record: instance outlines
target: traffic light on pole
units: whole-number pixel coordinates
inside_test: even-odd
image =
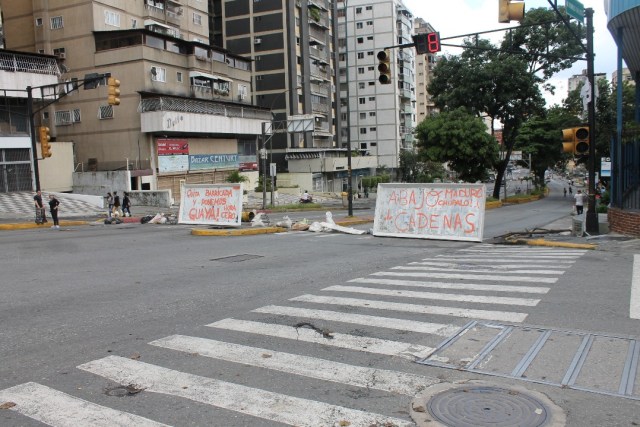
[[[524,14],[525,2],[518,2],[510,0],[499,0],[499,17],[498,21],[501,23],[508,23],[511,21],[516,21],[520,22],[524,18]]]
[[[589,137],[589,131],[588,127],[580,126],[582,127],[575,127],[562,130],[563,139],[563,152],[572,154],[578,156],[587,156],[589,153],[589,146],[590,142]]]
[[[120,105],[120,97],[119,99],[120,93],[120,81],[113,77],[109,77],[107,81],[108,85],[108,105]]]
[[[379,75],[379,79],[378,79],[381,84],[391,84],[391,58],[389,49],[387,49],[378,52],[377,57],[379,61],[378,67]]]
[[[52,156],[51,150],[51,146],[49,142],[50,140],[50,134],[49,136],[50,129],[44,125],[39,128],[39,136],[41,147],[41,154],[43,158],[47,158]]]
[[[423,33],[412,36],[415,46],[417,54],[435,53],[441,51],[440,41],[440,37],[438,32],[433,32],[429,33]]]

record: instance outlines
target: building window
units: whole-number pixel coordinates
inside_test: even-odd
[[[101,120],[109,119],[113,119],[114,115],[114,110],[112,105],[100,105],[98,111],[98,119]]]
[[[52,30],[63,28],[63,17],[61,16],[50,17],[50,25]]]
[[[372,132],[376,132],[377,130],[377,128],[376,127],[373,127],[369,128],[369,131]]]
[[[374,117],[376,116],[376,112],[374,111],[370,112],[369,111],[369,115],[370,117]]]
[[[357,24],[356,22],[356,29],[361,29],[363,28],[363,24],[362,22],[358,22]]]
[[[374,52],[372,51],[368,51],[367,54],[369,56],[373,56],[374,54]]]
[[[373,21],[366,21],[366,25],[369,26],[373,26]]]
[[[366,100],[363,96],[362,98],[359,98],[359,104],[365,104]]]
[[[366,6],[366,10],[368,11],[372,10],[372,6]]]
[[[76,123],[81,121],[80,109],[75,109],[71,111],[68,110],[64,111],[55,111],[55,122],[56,126],[72,125],[70,124]]]
[[[375,86],[375,81],[369,81],[368,84],[370,86]]]
[[[367,40],[372,41],[374,38],[374,36],[369,36],[368,35]]]
[[[370,145],[370,147],[375,147],[377,146],[377,142],[371,142]]]
[[[176,77],[176,81],[180,83],[184,82],[183,81],[183,73],[181,72],[177,72]]]
[[[358,37],[357,39],[357,43],[360,44],[361,44],[365,41],[364,40],[362,37]]]
[[[364,53],[362,52],[358,52],[357,54],[357,58],[360,59],[364,59]]]
[[[360,134],[365,134],[367,133],[367,129],[365,128],[360,128],[359,131]]]
[[[193,13],[193,23],[196,25],[202,25],[202,15],[195,13]]]
[[[66,54],[65,48],[63,47],[59,48],[54,48],[53,51],[53,55],[57,57],[62,59],[65,58]]]
[[[161,67],[152,67],[151,70],[151,80],[154,81],[161,82],[165,82],[166,80],[166,69]]]
[[[363,82],[362,82],[358,83],[359,90],[360,89],[364,89],[365,87],[365,83]]]
[[[362,7],[358,7],[355,9],[355,13],[357,14],[361,14],[362,12]]]
[[[137,19],[133,19],[132,17],[131,22],[131,28],[133,29],[137,28]]]
[[[120,27],[120,14],[112,11],[106,10],[104,11],[105,17],[105,24],[110,26],[119,27]]]
[[[366,113],[359,113],[359,116],[361,120],[367,119],[366,118]]]
[[[373,97],[369,97],[368,100],[371,102],[375,102],[376,98],[375,96],[371,96]]]
[[[43,18],[36,18],[35,21],[35,26],[38,27],[42,26],[43,24]]]
[[[248,95],[248,87],[249,86],[245,85],[238,84],[238,96],[239,100],[245,100]]]
[[[367,143],[361,143],[360,146],[361,149],[366,150],[367,148]]]
[[[369,66],[368,69],[368,71],[374,71],[375,69],[375,67],[373,66]]]
[[[357,71],[359,75],[360,74],[364,74],[365,70],[364,71],[364,67],[358,67]]]
[[[43,49],[38,49],[38,53],[41,54],[45,54],[45,50]]]

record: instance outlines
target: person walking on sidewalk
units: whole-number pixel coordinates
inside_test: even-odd
[[[126,216],[131,217],[131,212],[130,210],[131,204],[129,196],[127,192],[124,192],[124,194],[122,202],[122,207],[123,215]]]
[[[108,192],[106,197],[107,201],[108,209],[107,216],[110,218],[112,216],[113,206],[114,200],[113,202],[113,197],[111,193],[112,192]]]
[[[58,212],[59,202],[55,197],[54,195],[50,194],[49,197],[49,203],[51,216],[53,220],[54,224],[51,228],[57,229],[61,228],[59,226]]]
[[[583,212],[584,204],[586,195],[580,190],[578,190],[574,197],[575,201],[576,213],[580,216]]]
[[[113,194],[113,207],[114,213],[115,211],[119,217],[120,215],[121,217],[122,213],[120,209],[121,205],[120,200],[120,196],[117,195],[117,191],[114,191]]]
[[[34,203],[36,211],[36,223],[41,224],[39,223],[44,223],[48,222],[46,217],[46,213],[43,202],[42,197],[41,191],[39,189],[36,194],[33,199],[34,199]]]

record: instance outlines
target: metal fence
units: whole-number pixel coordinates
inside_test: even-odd
[[[32,173],[31,168],[30,153],[30,149],[5,149],[0,151],[0,193],[24,191],[33,191]]]
[[[624,209],[640,209],[640,140],[622,143],[619,148],[614,148],[620,150],[621,161],[614,171],[614,183],[615,187],[613,193],[614,198],[612,201],[614,206]],[[620,177],[616,182],[615,176]]]
[[[155,98],[146,98],[141,100],[138,109],[139,113],[158,111],[172,111],[190,113],[216,115],[220,115],[228,117],[239,117],[251,119],[266,120],[271,120],[271,111],[258,109],[251,107],[228,105],[220,103],[184,99],[168,97],[157,97]]]

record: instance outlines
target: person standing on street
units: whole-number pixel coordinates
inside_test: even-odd
[[[564,191],[564,197],[568,196],[567,195],[567,190],[565,186]]]
[[[131,212],[130,210],[131,204],[129,196],[127,192],[124,192],[123,200],[122,201],[122,205],[123,215],[126,216],[131,217]]]
[[[112,192],[108,192],[106,197],[107,201],[108,209],[107,216],[110,218],[112,216],[113,206],[113,197],[111,193]]]
[[[43,202],[42,197],[41,191],[39,189],[36,194],[33,199],[34,199],[34,202],[36,210],[36,223],[44,223],[48,222],[46,217],[46,213]]]
[[[54,195],[50,194],[49,197],[49,203],[51,216],[53,220],[54,224],[51,228],[57,229],[61,228],[59,226],[58,212],[59,202],[55,197]]]
[[[576,213],[579,215],[583,213],[584,204],[585,200],[585,194],[580,190],[578,190],[574,197],[575,201]]]
[[[113,209],[119,216],[123,214],[122,213],[120,210],[121,205],[120,200],[120,196],[117,195],[117,191],[114,191],[113,194]]]

